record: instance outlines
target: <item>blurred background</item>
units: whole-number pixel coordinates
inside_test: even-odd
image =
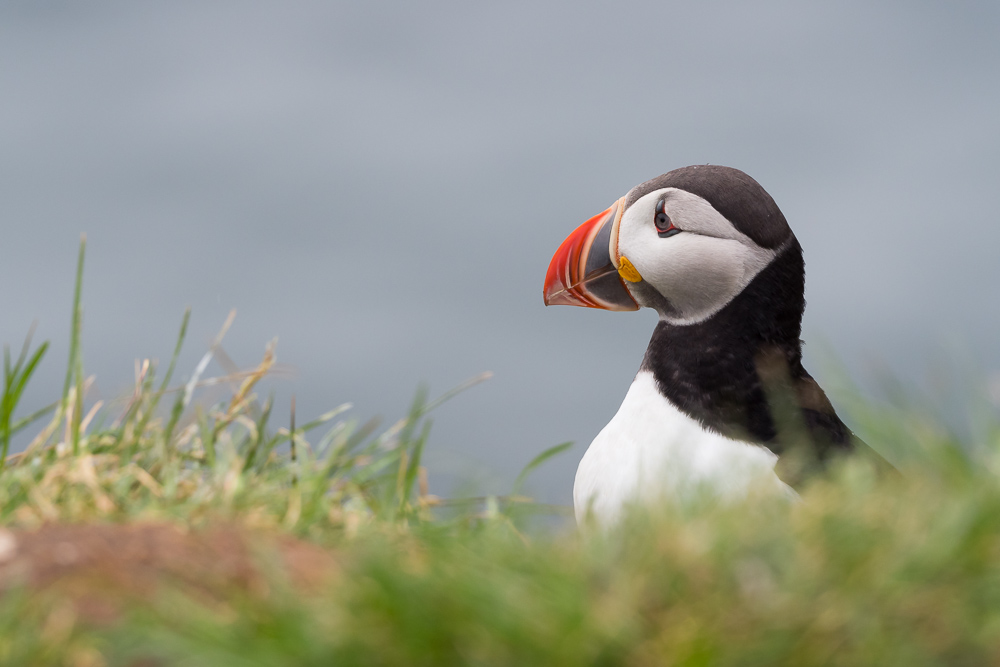
[[[1000,2],[617,2],[395,3],[195,1],[86,3],[27,0],[0,3],[0,224],[2,228],[0,339],[17,349],[32,322],[53,347],[24,399],[21,415],[52,400],[61,389],[68,344],[73,276],[79,233],[88,233],[83,350],[86,369],[97,377],[91,400],[129,393],[135,358],[168,360],[185,307],[194,309],[178,380],[188,377],[231,308],[239,312],[223,348],[243,368],[257,363],[268,340],[278,336],[278,360],[293,372],[271,380],[282,416],[295,392],[301,421],[350,400],[359,419],[382,414],[386,426],[403,414],[421,382],[436,395],[485,370],[495,375],[437,410],[430,448],[431,490],[447,494],[460,479],[484,491],[503,492],[523,465],[545,448],[572,439],[576,447],[538,470],[529,489],[544,500],[569,504],[574,468],[593,437],[614,414],[638,366],[656,319],[653,312],[619,313],[542,306],[542,281],[551,254],[572,229],[642,181],[683,165],[708,162],[738,167],[757,179],[778,202],[806,251],[808,306],[804,322],[807,364],[838,404],[834,367],[865,387],[885,371],[914,386],[932,381],[934,361],[956,353],[987,382],[1000,371],[1000,251]]]

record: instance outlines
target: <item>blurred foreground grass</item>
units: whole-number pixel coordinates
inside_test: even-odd
[[[384,431],[347,419],[340,408],[293,430],[275,427],[269,401],[258,402],[252,389],[275,360],[270,347],[258,368],[224,379],[234,387],[231,399],[205,409],[192,400],[212,352],[176,390],[171,384],[173,361],[160,377],[153,363],[139,363],[134,395],[114,410],[83,402],[87,381],[79,358],[79,273],[70,362],[63,394],[48,411],[15,420],[17,400],[45,348],[6,358],[0,434],[5,449],[11,435],[39,418],[40,432],[25,452],[8,457],[0,474],[0,660],[1,664],[140,665],[460,664],[809,665],[1000,665],[1000,419],[980,423],[976,443],[962,442],[923,411],[852,405],[851,420],[900,467],[902,475],[878,475],[862,457],[842,460],[801,488],[801,503],[761,497],[731,508],[695,500],[684,506],[633,512],[625,524],[605,533],[581,534],[569,525],[533,521],[545,509],[518,497],[444,501],[428,495],[421,460],[432,403],[419,394],[408,417]]]

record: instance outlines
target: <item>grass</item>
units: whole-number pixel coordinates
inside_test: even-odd
[[[436,404],[419,391],[407,416],[386,430],[348,418],[344,405],[292,429],[277,426],[271,399],[258,400],[253,389],[274,362],[272,346],[256,368],[225,380],[237,386],[229,400],[203,408],[194,399],[211,356],[211,348],[183,385],[170,384],[189,320],[185,314],[171,362],[162,374],[148,361],[139,366],[134,393],[119,411],[83,402],[87,384],[79,351],[83,249],[81,245],[69,365],[63,395],[45,411],[16,420],[18,400],[47,347],[26,345],[15,361],[6,353],[0,428],[5,453],[11,434],[41,422],[39,433],[24,453],[4,458],[0,484],[0,664],[139,665],[481,664],[486,665],[979,665],[1000,663],[1000,419],[980,423],[977,442],[964,442],[927,414],[857,402],[850,410],[872,445],[889,454],[903,474],[883,475],[863,456],[842,460],[801,486],[801,503],[763,497],[725,508],[699,498],[683,506],[636,511],[614,531],[586,533],[531,521],[543,509],[518,496],[447,501],[428,495],[421,460],[429,435],[428,413]],[[87,530],[42,540],[65,524],[86,524]],[[566,446],[540,453],[527,472]]]

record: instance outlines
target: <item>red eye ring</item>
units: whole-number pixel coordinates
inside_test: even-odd
[[[673,224],[669,216],[665,211],[665,199],[660,199],[656,205],[654,219],[654,223],[659,237],[663,238],[667,238],[681,232],[682,231]]]

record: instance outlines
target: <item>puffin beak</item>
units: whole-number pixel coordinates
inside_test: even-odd
[[[619,272],[619,261],[617,257],[618,225],[624,209],[624,196],[606,210],[583,223],[560,245],[549,265],[544,285],[544,301],[546,305],[573,305],[617,311],[638,310],[638,305],[628,291]]]

